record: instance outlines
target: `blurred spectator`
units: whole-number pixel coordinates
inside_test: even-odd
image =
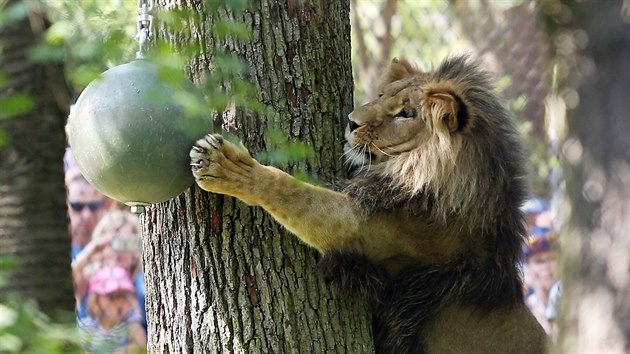
[[[68,149],[64,157],[65,175],[65,182],[67,190],[67,198],[68,214],[70,221],[71,249],[71,257],[74,260],[80,251],[89,243],[94,227],[102,215],[110,208],[114,205],[114,201],[106,197],[89,184],[73,161],[71,153]]]
[[[86,317],[79,320],[79,327],[83,333],[83,350],[88,353],[130,353],[143,352],[146,347],[146,334],[141,325],[141,317],[136,299],[134,295],[135,288],[126,270],[120,267],[113,267],[105,266],[89,279],[89,292]]]
[[[561,295],[562,295],[562,288],[561,281],[557,281],[554,285],[550,291],[549,300],[545,313],[545,315],[550,324],[551,328],[551,335],[553,339],[556,339],[558,335],[558,326],[556,321],[557,317],[557,312]]]
[[[103,216],[95,228],[90,242],[78,256],[72,264],[73,275],[77,294],[77,314],[80,319],[87,315],[86,302],[88,280],[103,267],[120,267],[126,270],[132,279],[139,308],[143,326],[146,328],[144,300],[145,295],[144,288],[144,279],[142,270],[141,253],[142,249],[141,242],[139,221],[136,215],[124,210],[113,209]]]
[[[69,147],[67,147],[64,153],[63,161],[64,165],[64,172],[66,172],[66,173],[70,170],[76,167],[77,167],[76,162]]]
[[[532,229],[537,226],[551,228],[551,222],[552,216],[549,205],[548,201],[543,198],[537,197],[529,199],[522,205],[521,210],[523,213],[526,227],[528,234],[531,234]]]
[[[529,292],[526,296],[526,303],[534,315],[548,334],[551,334],[551,326],[546,314],[549,303],[551,289],[557,283],[559,279],[557,259],[557,234],[548,228],[534,227],[528,237],[524,251],[526,259],[525,269],[526,269],[529,288]]]

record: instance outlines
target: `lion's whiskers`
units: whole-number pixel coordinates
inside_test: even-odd
[[[344,166],[353,165],[357,165],[357,171],[359,172],[364,171],[366,176],[371,171],[372,161],[372,154],[369,143],[363,143],[365,144],[356,145],[349,148],[344,152],[340,158],[345,158],[344,163],[343,161]],[[361,164],[357,164],[357,160],[359,160]],[[368,157],[366,162],[366,156]]]
[[[353,146],[346,151],[340,156],[340,160],[346,158],[344,157],[351,156],[348,154],[353,153],[354,153],[355,148],[357,148],[357,146]],[[349,159],[346,159],[344,162],[344,164],[349,162]]]
[[[372,141],[372,145],[380,152],[385,155],[390,157],[394,157],[394,156],[385,152],[380,148],[373,142]]]
[[[371,162],[372,154],[370,149],[369,144],[365,143],[362,150],[363,156],[368,156],[368,166],[365,172],[365,176],[367,176],[371,168]],[[364,166],[365,168],[364,162],[365,164],[365,159],[363,159],[363,163],[361,167],[362,170],[363,168]]]

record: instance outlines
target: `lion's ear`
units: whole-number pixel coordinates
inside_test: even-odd
[[[428,109],[432,120],[436,126],[440,125],[445,127],[451,132],[462,131],[467,123],[469,113],[466,105],[461,98],[446,85],[437,85],[423,88],[424,94],[424,102],[423,106]]]
[[[381,76],[380,83],[380,87],[381,87],[398,80],[421,73],[415,66],[404,59],[400,59],[394,58],[388,66],[384,71]]]

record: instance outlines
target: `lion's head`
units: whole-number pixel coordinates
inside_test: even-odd
[[[451,218],[453,214],[466,214],[472,228],[476,228],[493,221],[500,212],[508,206],[510,210],[518,207],[524,195],[521,145],[513,123],[493,92],[488,74],[481,70],[478,64],[464,56],[446,59],[435,71],[422,72],[404,60],[394,60],[384,72],[378,98],[354,110],[349,116],[350,122],[346,130],[346,162],[354,167],[356,176],[382,177],[391,181],[391,187],[410,197],[429,194],[436,213],[443,218]]]

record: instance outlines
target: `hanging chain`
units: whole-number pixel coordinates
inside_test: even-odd
[[[144,58],[147,45],[153,34],[153,16],[149,14],[153,9],[153,0],[138,0],[138,16],[136,22],[137,29],[137,33],[134,37],[139,43],[139,50],[136,54],[136,58],[140,59]]]

